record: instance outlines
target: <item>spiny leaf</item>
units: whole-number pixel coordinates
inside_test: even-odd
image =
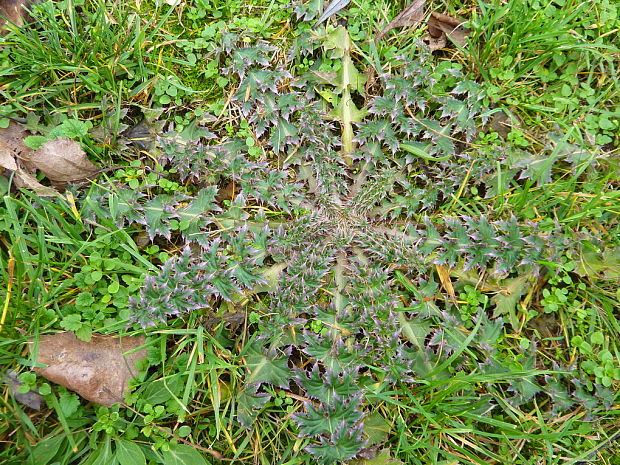
[[[325,403],[330,404],[337,399],[350,397],[360,390],[356,384],[356,375],[355,371],[348,370],[340,374],[336,372],[330,371],[326,373],[322,373],[318,364],[314,364],[311,371],[306,374],[300,373],[296,378],[297,382],[306,392],[309,397]]]
[[[267,55],[277,50],[276,48],[262,43],[255,46],[238,49],[233,53],[231,65],[231,71],[242,77],[246,75],[246,70],[253,66],[258,65],[265,67],[269,65],[269,60]]]
[[[274,128],[272,129],[270,137],[270,143],[275,153],[281,152],[287,144],[294,143],[298,140],[298,128],[294,125],[283,118],[280,118]]]
[[[514,405],[521,405],[530,400],[533,396],[541,391],[542,387],[538,385],[534,376],[524,376],[510,381],[510,387],[507,389],[515,394],[510,400]],[[523,361],[523,370],[532,370],[534,367],[534,356],[530,356]]]
[[[194,240],[199,242],[202,245],[206,245],[208,239],[206,238],[205,229],[213,220],[204,216],[209,212],[222,211],[216,204],[215,200],[217,193],[217,186],[209,186],[201,190],[198,194],[187,206],[177,209],[176,213],[179,223],[179,228],[185,237],[190,241]]]
[[[161,235],[170,239],[171,231],[169,220],[177,216],[174,207],[176,200],[172,195],[158,195],[143,204],[144,216],[140,221],[145,226],[150,239],[153,240],[156,235]]]
[[[359,402],[359,397],[348,399],[339,399],[339,401],[328,404],[321,404],[317,407],[310,404],[306,404],[306,413],[295,415],[300,427],[300,435],[314,437],[324,435],[333,436],[337,434],[343,424],[350,428],[356,425],[364,415],[358,410]]]
[[[247,428],[251,426],[257,417],[260,409],[262,409],[269,400],[271,396],[266,393],[258,393],[258,386],[256,385],[247,384],[236,394],[237,404],[237,418],[240,423]]]
[[[364,444],[360,439],[361,433],[361,426],[351,429],[346,424],[342,423],[336,433],[329,440],[321,436],[319,445],[312,445],[307,448],[310,452],[321,460],[324,464],[330,464],[347,460],[355,456],[362,448]]]
[[[288,358],[291,353],[285,353],[280,357],[276,357],[275,354],[271,355],[266,355],[257,351],[246,355],[246,365],[248,369],[248,375],[245,381],[249,384],[256,384],[267,383],[287,389],[292,373],[288,366]]]

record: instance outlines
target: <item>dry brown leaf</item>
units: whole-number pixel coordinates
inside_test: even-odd
[[[446,35],[442,33],[439,37],[432,37],[429,33],[422,39],[427,43],[429,48],[431,52],[441,49],[445,48],[447,45],[447,39]]]
[[[43,172],[52,183],[61,185],[70,182],[82,181],[92,176],[98,172],[98,168],[91,162],[87,158],[79,143],[67,138],[60,138],[46,142],[30,156],[28,163]]]
[[[39,183],[37,179],[19,167],[15,172],[14,176],[13,181],[16,187],[31,190],[41,197],[52,196],[60,195],[58,191],[50,187],[45,186]]]
[[[128,383],[137,373],[135,364],[146,357],[147,353],[146,349],[141,349],[130,354],[122,355],[144,344],[145,338],[141,336],[120,338],[94,334],[90,342],[80,341],[72,332],[62,332],[57,334],[41,336],[39,340],[37,363],[47,364],[48,368],[35,368],[35,371],[51,381],[74,391],[84,398],[100,405],[109,406],[122,401],[128,389]]]
[[[24,18],[27,18],[27,14],[24,8],[28,7],[30,3],[28,0],[0,0],[0,29],[4,29],[3,27],[6,23],[7,20],[12,23],[16,24],[18,26],[22,26]]]
[[[379,42],[389,31],[395,28],[415,26],[421,22],[424,17],[425,0],[415,0],[411,5],[407,7],[377,35],[375,42]]]
[[[55,190],[42,186],[33,175],[38,169],[43,172],[55,187],[64,188],[67,183],[82,181],[98,173],[98,168],[88,160],[79,143],[65,138],[47,141],[35,152],[24,144],[24,139],[31,134],[21,125],[12,121],[7,128],[0,129],[0,167],[15,171],[15,179],[17,187],[35,190],[40,195],[55,195]]]
[[[448,15],[443,14],[435,12],[431,12],[431,18],[433,18],[447,26],[452,26],[452,28],[455,28],[460,26],[463,22],[459,20]]]
[[[442,285],[448,294],[450,298],[453,302],[456,302],[456,296],[455,292],[450,276],[449,269],[442,265],[435,265],[437,273],[440,279]]]
[[[236,192],[236,187],[234,182],[229,182],[223,189],[219,189],[216,195],[216,200],[221,203],[227,200],[233,201],[236,195],[235,190]]]
[[[14,171],[18,168],[15,160],[15,156],[13,151],[0,139],[0,168],[8,169]]]
[[[21,124],[11,121],[7,128],[0,128],[0,143],[13,152],[16,159],[22,161],[28,159],[33,151],[28,147],[23,142],[26,137],[30,135],[30,134]]]
[[[445,36],[460,47],[464,47],[467,43],[468,30],[462,27],[463,22],[462,22],[455,18],[439,13],[433,12],[428,22],[428,30],[431,37],[436,39]]]
[[[42,171],[50,180],[55,187],[64,189],[67,183],[81,181],[91,177],[98,172],[98,168],[87,159],[86,155],[77,142],[69,139],[57,139],[46,142],[35,152],[24,144],[24,139],[31,134],[20,124],[11,121],[7,128],[0,128],[0,174],[5,168],[15,173],[13,179],[16,187],[32,190],[40,196],[51,196],[58,195],[58,190],[44,186],[33,176],[37,169]]]

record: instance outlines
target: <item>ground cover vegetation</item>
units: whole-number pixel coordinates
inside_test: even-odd
[[[618,178],[619,107],[617,6],[613,1],[537,0],[427,2],[424,19],[433,11],[460,19],[469,32],[466,43],[448,38],[445,46],[432,52],[425,43],[426,20],[376,35],[410,3],[354,0],[318,25],[324,2],[276,0],[230,1],[211,0],[118,2],[82,0],[41,3],[31,7],[32,25],[10,28],[0,39],[0,129],[19,122],[34,135],[24,141],[34,149],[60,136],[75,140],[101,170],[93,181],[70,184],[62,194],[16,188],[11,168],[0,176],[1,363],[3,384],[0,458],[3,463],[64,464],[344,463],[351,464],[619,464],[618,433],[620,240]],[[148,355],[122,404],[99,406],[35,374],[29,344],[58,331],[71,331],[84,342],[96,335],[144,336]],[[43,400],[38,411],[28,406],[28,393]],[[37,181],[54,187],[43,171]]]

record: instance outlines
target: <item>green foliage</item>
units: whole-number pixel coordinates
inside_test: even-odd
[[[14,30],[2,40],[10,46],[11,53],[2,52],[8,66],[3,66],[0,81],[4,85],[1,93],[13,108],[22,111],[37,105],[48,105],[52,110],[74,101],[103,100],[117,101],[120,95],[140,92],[153,76],[153,71],[148,65],[148,56],[142,53],[144,42],[152,37],[152,23],[145,26],[130,5],[120,5],[108,11],[104,2],[81,2],[81,14],[77,14],[72,4],[65,2],[34,5],[33,16],[38,25],[38,29],[23,28]]]
[[[486,270],[496,275],[545,272],[544,265],[554,266],[570,248],[567,233],[552,224],[535,225],[521,224],[515,218],[490,221],[485,215],[457,216],[414,223],[405,221],[397,230],[385,220],[414,217],[417,205],[393,215],[392,192],[411,186],[419,190],[419,202],[429,211],[442,206],[448,196],[432,195],[433,185],[451,183],[454,193],[463,181],[469,153],[458,153],[451,134],[461,134],[465,143],[474,137],[476,116],[485,113],[483,89],[454,66],[433,71],[428,57],[406,60],[384,79],[385,94],[372,98],[367,115],[359,115],[358,135],[345,140],[340,137],[354,128],[347,112],[340,114],[341,129],[318,126],[320,112],[328,112],[318,96],[337,108],[336,100],[362,88],[350,83],[357,74],[343,65],[333,75],[318,72],[303,78],[317,84],[302,91],[284,88],[287,72],[273,68],[266,56],[274,50],[261,44],[232,51],[230,68],[240,80],[240,88],[233,100],[247,118],[236,138],[222,143],[185,145],[164,142],[164,161],[183,178],[225,186],[234,183],[239,192],[236,203],[244,207],[248,198],[260,206],[258,214],[198,210],[204,220],[195,226],[198,238],[210,224],[230,224],[242,240],[248,231],[264,231],[259,264],[265,260],[284,265],[276,286],[268,288],[268,318],[254,319],[260,338],[244,355],[248,374],[236,397],[239,421],[250,428],[269,405],[275,388],[290,390],[292,384],[316,403],[306,403],[305,412],[294,416],[301,435],[311,440],[307,450],[325,464],[350,459],[364,448],[364,411],[376,382],[380,393],[398,381],[445,380],[449,374],[473,372],[484,355],[491,358],[483,376],[507,376],[505,392],[513,406],[527,405],[544,393],[544,383],[537,382],[532,353],[502,362],[497,348],[504,326],[502,320],[487,318],[489,297],[470,284],[463,287],[458,307],[447,301],[431,309],[423,305],[416,288],[427,284],[421,277],[414,277],[413,291],[416,301],[406,316],[395,302],[406,298],[389,269],[416,265],[418,275],[429,275],[433,287],[431,266],[442,265],[463,270]],[[227,258],[235,241],[225,234],[202,243],[203,255],[192,255],[187,248],[180,258],[168,260],[157,276],[149,277],[132,309],[143,326],[166,318],[154,316],[160,308],[168,317],[193,311],[199,306],[191,296],[235,302],[235,295],[265,292],[250,279],[241,286],[224,265],[206,270],[205,256]],[[134,207],[124,221],[148,224],[152,236],[172,237],[164,218],[180,214],[173,200],[162,195],[142,204],[134,194]],[[329,60],[350,61],[350,42],[343,28],[324,36]],[[549,381],[553,412],[566,410],[576,403],[561,382]],[[281,155],[299,170],[276,171],[249,151],[258,144],[275,157]],[[521,175],[544,186],[552,181],[553,162],[563,153],[554,145],[543,175],[525,171]],[[283,197],[272,186],[284,186],[283,179],[297,175],[305,183]],[[495,314],[509,313],[514,324],[521,314],[514,301],[499,308]],[[290,366],[293,351],[300,354],[312,370]],[[276,222],[266,217],[264,206],[281,210]],[[356,163],[357,175],[349,182],[347,166]],[[405,136],[412,149],[400,151],[400,142]],[[440,85],[423,75],[446,77]],[[143,209],[149,215],[147,222],[134,215]],[[405,110],[413,105],[420,114],[411,115]],[[240,259],[256,246],[238,251]],[[247,265],[243,275],[257,275]],[[230,285],[234,292],[221,292],[224,285]],[[517,169],[508,179],[516,182]],[[233,222],[221,223],[227,215]],[[363,372],[372,366],[373,374]]]
[[[617,65],[609,58],[618,51],[617,46],[605,40],[605,35],[619,26],[617,10],[606,0],[595,4],[573,1],[551,2],[525,1],[494,2],[478,2],[480,10],[469,23],[472,29],[470,56],[476,70],[485,81],[485,88],[493,101],[516,109],[537,124],[550,127],[550,121],[567,129],[576,121],[582,138],[603,145],[611,143],[616,134],[618,102],[620,88],[613,78],[617,71]]]
[[[465,285],[463,292],[459,294],[459,299],[463,301],[465,305],[459,305],[459,311],[461,315],[461,320],[465,322],[471,321],[471,317],[482,311],[484,311],[488,302],[488,296],[481,293],[471,285]]]

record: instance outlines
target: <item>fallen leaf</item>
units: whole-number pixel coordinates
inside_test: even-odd
[[[15,161],[14,152],[4,143],[0,139],[0,167],[14,171],[18,169],[17,165]]]
[[[421,22],[424,17],[425,0],[415,0],[411,5],[407,7],[398,14],[395,19],[390,22],[376,37],[375,42],[379,42],[389,31],[395,28],[415,26]]]
[[[435,265],[437,273],[440,279],[442,285],[448,294],[450,298],[453,302],[456,302],[456,296],[454,288],[451,280],[450,275],[449,269],[445,266],[441,265]]]
[[[31,3],[27,0],[0,0],[0,28],[2,30],[7,21],[20,27],[27,16],[25,9]]]
[[[236,187],[234,182],[228,182],[224,188],[217,191],[216,198],[217,203],[221,203],[227,200],[233,201],[235,197],[235,191]]]
[[[467,44],[467,37],[470,31],[462,27],[463,22],[444,14],[433,12],[430,17],[428,23],[429,36],[437,41],[439,39],[443,37],[449,39],[458,46],[463,47]]]
[[[144,344],[145,339],[141,336],[120,338],[93,334],[91,342],[80,341],[72,332],[62,332],[57,334],[41,336],[39,340],[37,363],[49,365],[45,368],[35,368],[34,370],[49,380],[74,391],[85,399],[104,406],[109,406],[122,401],[128,389],[128,382],[138,373],[134,364],[148,355],[145,348],[126,355],[122,355]]]
[[[32,135],[22,125],[11,121],[8,127],[0,129],[0,168],[8,169],[15,172],[14,179],[16,187],[33,190],[39,195],[48,196],[57,194],[57,190],[41,185],[33,175],[38,170],[42,171],[52,183],[56,187],[63,189],[67,183],[82,181],[96,174],[98,169],[86,156],[79,143],[70,139],[62,138],[46,141],[35,152],[23,142],[28,138],[41,137]]]
[[[428,46],[431,52],[441,49],[445,48],[447,45],[447,38],[445,33],[438,37],[433,37],[429,34],[423,38],[428,44]]]
[[[49,187],[40,184],[36,178],[28,173],[22,169],[18,168],[15,172],[13,180],[14,183],[17,188],[22,188],[34,191],[38,195],[42,197],[46,197],[60,195],[56,189]]]
[[[42,171],[53,184],[63,186],[69,182],[73,182],[82,181],[92,176],[98,172],[98,168],[91,162],[87,158],[79,143],[70,139],[64,138],[60,138],[45,142],[40,148],[33,152],[27,161],[28,165],[33,166]]]
[[[459,46],[464,47],[467,43],[468,30],[462,27],[463,22],[455,18],[444,14],[433,12],[428,22],[428,34],[423,38],[428,44],[431,52],[445,47],[448,39]],[[375,42],[379,41],[392,29],[401,27],[416,26],[424,19],[425,0],[415,0],[412,4],[405,9],[377,35]]]
[[[28,159],[33,151],[24,144],[24,139],[30,135],[30,134],[21,124],[11,121],[7,128],[0,128],[0,147],[4,147],[12,152],[13,152],[13,157],[20,161]]]
[[[42,396],[36,391],[32,390],[26,393],[19,393],[19,387],[24,384],[19,380],[18,375],[14,370],[6,372],[2,380],[2,382],[8,385],[10,394],[20,403],[34,410],[40,410],[42,403]]]
[[[443,14],[435,12],[431,12],[431,18],[429,18],[429,29],[433,29],[437,28],[446,33],[448,33],[446,29],[453,29],[459,27],[463,22],[448,15]]]

